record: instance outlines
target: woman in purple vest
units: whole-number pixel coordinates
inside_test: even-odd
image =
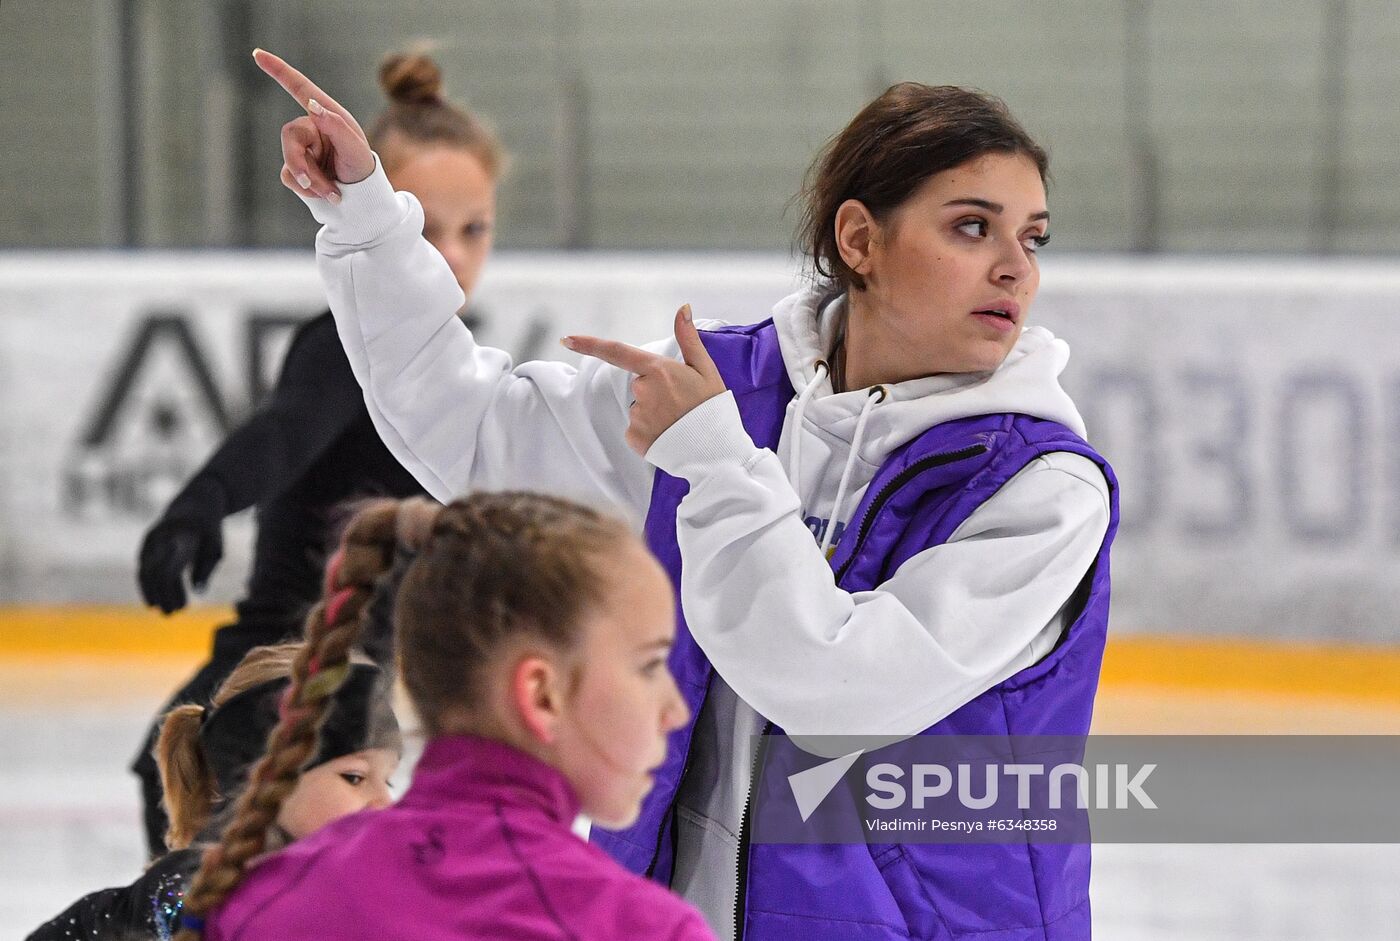
[[[1116,485],[1107,464],[1083,441],[1083,420],[1057,380],[1069,357],[1067,344],[1026,321],[1040,281],[1036,251],[1048,240],[1045,154],[996,99],[960,88],[900,83],[871,102],[823,149],[808,178],[804,240],[817,274],[813,286],[779,302],[765,322],[739,327],[693,322],[688,306],[676,314],[675,337],[641,349],[590,337],[566,337],[582,364],[512,363],[506,353],[481,346],[454,315],[462,299],[448,268],[420,235],[421,212],[411,194],[394,193],[351,115],[276,56],[258,53],[259,62],[309,113],[283,128],[285,179],[323,225],[316,248],[339,331],[381,437],[398,458],[441,501],[471,489],[532,488],[631,512],[679,588],[682,622],[671,664],[695,719],[672,736],[670,753],[636,825],[594,837],[625,865],[665,882],[701,908],[719,935],[755,939],[1082,938],[1089,934],[1087,845],[770,844],[750,840],[753,815],[781,796],[780,780],[753,774],[752,736],[771,729],[798,735],[1086,734],[1107,624],[1108,550],[1116,525]]]

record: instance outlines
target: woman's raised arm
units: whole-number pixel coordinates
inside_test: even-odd
[[[339,334],[380,436],[396,457],[434,497],[445,501],[470,489],[526,488],[626,508],[639,516],[650,495],[651,469],[626,446],[631,376],[625,371],[590,358],[578,369],[556,361],[514,365],[506,352],[479,344],[457,315],[465,298],[444,258],[423,237],[423,210],[411,193],[395,193],[353,116],[295,68],[260,50],[257,63],[311,113],[283,127],[283,182],[304,200],[323,227],[317,238],[318,264]]]

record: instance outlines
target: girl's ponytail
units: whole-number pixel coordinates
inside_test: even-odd
[[[163,720],[155,748],[169,823],[166,839],[167,846],[173,850],[187,847],[207,822],[218,794],[214,776],[206,761],[199,742],[199,732],[204,720],[206,709],[201,705],[187,704],[172,709]]]
[[[193,703],[174,707],[163,719],[154,749],[162,780],[164,802],[170,822],[166,843],[172,849],[182,849],[190,845],[207,826],[212,815],[225,796],[221,784],[221,770],[226,776],[228,769],[212,764],[203,742],[207,723],[220,721],[222,708],[232,699],[261,684],[288,677],[296,650],[295,644],[281,644],[255,648],[247,654],[214,694],[208,707]]]

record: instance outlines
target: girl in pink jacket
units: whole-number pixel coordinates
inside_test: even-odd
[[[183,938],[234,941],[250,939],[608,939],[713,939],[700,914],[660,886],[629,873],[570,830],[580,810],[604,826],[623,827],[634,819],[665,751],[667,733],[686,723],[688,713],[665,663],[674,635],[674,601],[666,573],[624,524],[567,501],[520,493],[480,494],[441,507],[421,501],[375,503],[354,518],[327,574],[327,597],[306,621],[309,656],[294,675],[278,726],[233,819],[186,891]],[[355,815],[259,862],[272,821],[315,742],[331,694],[344,677],[374,586],[405,547],[413,552],[395,601],[394,620],[403,679],[429,740],[406,796],[391,809]]]

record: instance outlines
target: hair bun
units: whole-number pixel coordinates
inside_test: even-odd
[[[409,104],[433,104],[441,101],[442,78],[441,68],[431,56],[423,53],[394,53],[385,57],[380,66],[379,77],[381,87],[391,102]]]

